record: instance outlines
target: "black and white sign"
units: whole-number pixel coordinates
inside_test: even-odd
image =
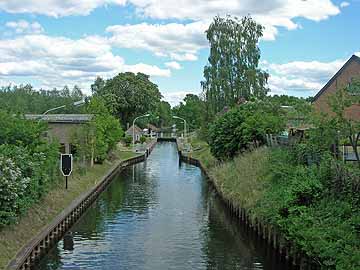
[[[66,176],[66,177],[71,175],[72,171],[72,154],[61,154],[60,167],[60,169],[63,175]]]

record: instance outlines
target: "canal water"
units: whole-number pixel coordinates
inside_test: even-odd
[[[155,270],[168,269],[270,269],[276,270],[294,269],[282,262],[271,249],[230,215],[212,189],[200,169],[194,166],[179,162],[176,145],[170,141],[157,144],[147,161],[127,168],[121,172],[62,240],[36,265],[34,269],[110,269],[132,269],[151,269]]]

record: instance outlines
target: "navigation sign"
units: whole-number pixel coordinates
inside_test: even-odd
[[[70,176],[72,172],[72,154],[61,154],[60,165],[60,169],[62,173],[66,178],[66,188],[67,190],[68,182],[68,176]]]

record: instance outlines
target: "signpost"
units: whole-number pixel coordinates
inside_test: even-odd
[[[60,165],[60,169],[63,175],[65,176],[66,180],[66,190],[68,186],[68,176],[70,176],[72,172],[72,154],[61,154]]]

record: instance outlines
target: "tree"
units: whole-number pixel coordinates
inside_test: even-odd
[[[224,18],[216,16],[206,32],[207,38],[210,44],[210,55],[208,59],[208,63],[204,69],[204,81],[201,82],[207,107],[207,113],[210,118],[218,112],[222,111],[225,106],[231,107],[235,106],[242,97],[247,100],[252,96],[261,97],[265,96],[269,89],[266,86],[268,78],[268,74],[258,68],[260,56],[260,50],[257,45],[259,40],[263,33],[263,27],[255,22],[251,17],[244,17],[240,19],[228,16]]]
[[[205,109],[205,105],[204,101],[200,99],[201,98],[197,95],[191,94],[187,94],[181,103],[172,109],[174,115],[181,117],[187,120],[187,121],[189,128],[194,130],[200,128],[204,120]]]
[[[92,97],[89,104],[87,104],[87,112],[94,115],[94,117],[88,125],[77,131],[74,138],[78,149],[81,155],[86,157],[92,161],[102,163],[107,157],[109,152],[115,148],[116,144],[124,134],[124,133],[118,120],[110,114],[105,105],[105,102],[99,97]]]
[[[285,127],[285,120],[280,110],[280,107],[265,101],[257,101],[255,102],[249,102],[236,107],[218,117],[211,125],[209,131],[209,143],[212,154],[219,159],[225,159],[234,157],[237,154],[252,147],[257,147],[265,143],[265,134],[275,134],[281,132]]]
[[[157,85],[153,83],[149,80],[149,76],[142,73],[135,74],[130,72],[121,73],[111,79],[107,80],[103,88],[94,92],[94,95],[102,97],[106,104],[106,106],[114,116],[120,119],[122,124],[131,123],[135,117],[155,110],[162,97]]]
[[[159,127],[163,127],[168,125],[171,123],[172,119],[172,113],[171,106],[168,102],[164,101],[160,101],[157,106],[155,112],[156,119],[151,118],[149,119],[151,123],[152,123]]]
[[[70,95],[70,89],[66,86],[60,91],[55,88],[52,90],[48,90],[42,89],[36,90],[30,85],[22,85],[16,86],[0,87],[0,108],[16,113],[24,113],[41,114],[51,108],[67,105],[66,107],[55,111],[58,113],[79,113],[83,112],[84,108],[83,106],[71,106],[75,101],[79,101],[83,96],[80,89],[76,85]]]
[[[81,87],[79,87],[76,85],[75,84],[71,93],[71,97],[72,99],[77,101],[82,99],[84,96],[80,88]]]
[[[101,92],[105,85],[105,82],[102,78],[98,76],[95,80],[93,84],[91,85],[91,89],[93,94],[101,94]]]

